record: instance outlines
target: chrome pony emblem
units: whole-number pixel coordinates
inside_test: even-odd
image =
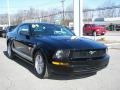
[[[89,54],[93,55],[96,51],[89,51]]]

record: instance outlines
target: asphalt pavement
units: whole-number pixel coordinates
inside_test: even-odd
[[[6,55],[6,40],[2,38],[0,38],[0,90],[120,90],[120,50],[115,48],[112,48],[114,45],[109,49],[109,52],[108,52],[111,58],[110,59],[109,65],[104,69],[100,71],[96,74],[91,76],[92,75],[90,75],[83,77],[78,76],[70,77],[69,78],[64,76],[59,77],[53,76],[51,78],[45,79],[40,79],[35,76],[33,72],[33,67],[30,65],[19,59],[10,60]],[[120,45],[117,45],[117,48],[120,48]]]
[[[116,43],[120,43],[120,31],[107,31],[107,33],[106,34],[101,36],[102,35],[98,36],[84,36],[82,37],[89,38],[95,40],[97,40],[104,39],[104,40]]]
[[[106,36],[120,36],[120,31],[107,31]]]

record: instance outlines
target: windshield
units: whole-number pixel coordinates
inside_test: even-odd
[[[32,34],[35,35],[41,35],[54,36],[74,36],[73,32],[69,30],[71,29],[68,28],[63,26],[50,24],[32,24]]]
[[[100,26],[102,25],[95,24],[90,25],[94,27]]]

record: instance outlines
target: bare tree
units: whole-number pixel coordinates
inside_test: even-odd
[[[7,14],[4,14],[0,15],[0,24],[8,24],[8,15]]]
[[[102,10],[99,10],[98,15],[100,17],[113,17],[115,12],[115,9],[111,7],[114,7],[115,6],[115,2],[114,4],[113,0],[105,0],[105,2],[102,2],[104,3],[100,6],[99,6],[98,10],[100,8],[106,8]]]
[[[66,9],[67,12],[65,14],[65,19],[69,20],[73,20],[74,16],[74,11],[73,4],[70,4]]]

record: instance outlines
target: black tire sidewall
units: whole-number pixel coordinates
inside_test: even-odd
[[[7,54],[8,58],[13,59],[14,57],[13,52],[11,47],[12,43],[9,42],[7,45]],[[8,54],[8,47],[10,47],[11,53],[11,55]]]

